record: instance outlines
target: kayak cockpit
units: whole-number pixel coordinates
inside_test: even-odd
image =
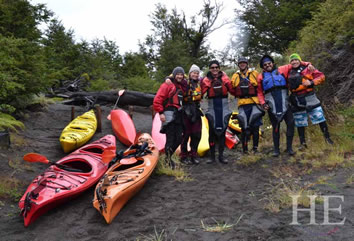
[[[69,160],[65,162],[59,163],[65,167],[59,167],[64,170],[66,166],[69,169],[78,170],[80,170],[76,172],[86,173],[90,173],[92,170],[92,166],[86,161],[82,159],[72,159],[74,160]]]

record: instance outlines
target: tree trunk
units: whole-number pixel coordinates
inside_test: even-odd
[[[72,105],[83,105],[92,104],[90,105],[98,104],[102,105],[111,104],[115,104],[117,100],[118,96],[118,91],[103,91],[99,92],[83,92],[67,93],[65,96],[70,100],[63,101],[63,104]],[[147,107],[152,105],[153,101],[155,95],[153,94],[143,93],[135,91],[126,91],[120,97],[117,106],[133,105]],[[64,95],[60,95],[63,97]]]

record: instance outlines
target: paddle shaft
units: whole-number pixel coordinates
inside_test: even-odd
[[[121,96],[124,92],[125,91],[119,91],[118,93],[118,97],[113,109],[113,111],[116,107],[119,100]]]

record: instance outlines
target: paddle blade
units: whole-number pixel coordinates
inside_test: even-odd
[[[103,153],[102,156],[102,161],[105,163],[109,163],[116,155],[115,151],[110,150],[107,148],[106,148]]]
[[[119,97],[120,96],[124,94],[123,93],[125,92],[125,89],[121,90],[118,92]]]
[[[51,163],[50,162],[45,156],[35,153],[29,153],[25,155],[24,155],[23,159],[28,162],[39,162],[47,164]]]
[[[120,160],[120,162],[121,164],[126,165],[133,164],[137,162],[137,159],[134,157],[129,157],[131,158],[127,158]]]

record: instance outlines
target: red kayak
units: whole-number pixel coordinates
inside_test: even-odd
[[[166,135],[161,133],[160,132],[161,127],[162,123],[159,116],[159,113],[156,113],[152,123],[152,131],[151,129],[152,138],[154,141],[157,147],[157,148],[160,152],[164,151],[166,140]]]
[[[106,136],[73,152],[67,156],[54,163],[49,167],[40,175],[35,178],[29,186],[19,202],[19,207],[21,210],[21,214],[24,218],[24,224],[26,227],[49,210],[77,196],[92,186],[96,184],[103,175],[108,170],[108,164],[102,163],[102,154],[105,148],[109,147],[115,152],[116,141],[114,135],[106,135]],[[25,157],[32,154],[27,154],[24,158],[26,161]]]
[[[130,146],[135,142],[136,136],[136,129],[133,121],[129,115],[128,113],[123,110],[119,109],[115,110],[112,110],[111,113],[112,128],[115,134],[119,140],[121,142],[125,145]]]

